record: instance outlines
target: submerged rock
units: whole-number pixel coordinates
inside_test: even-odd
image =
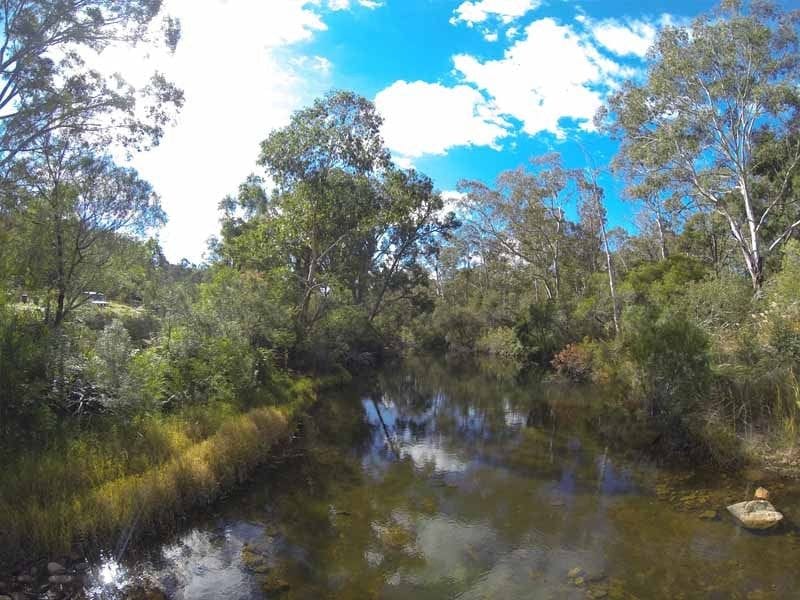
[[[778,524],[783,518],[783,514],[777,511],[769,501],[765,500],[755,500],[738,503],[728,506],[727,509],[740,524],[746,528],[750,529],[761,530],[768,529]]]
[[[63,574],[66,570],[64,566],[59,563],[55,562],[49,562],[47,565],[47,570],[49,575],[54,575]]]
[[[135,586],[127,586],[122,592],[124,600],[167,600],[166,594],[161,590],[157,588],[147,586],[137,585]]]
[[[719,517],[717,510],[707,510],[699,513],[699,518],[703,520],[717,520]]]
[[[269,594],[282,593],[288,591],[291,587],[287,581],[277,576],[270,576],[262,579],[261,586],[264,591]]]

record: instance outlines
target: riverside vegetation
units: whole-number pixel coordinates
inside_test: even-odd
[[[0,481],[0,557],[9,564],[40,553],[62,554],[130,541],[148,531],[173,525],[177,514],[212,501],[247,476],[275,444],[287,439],[321,379],[334,382],[403,352],[482,353],[502,357],[508,369],[605,386],[608,409],[641,433],[639,442],[655,456],[734,468],[754,461],[791,475],[797,474],[800,406],[800,156],[798,15],[762,2],[727,2],[686,29],[666,26],[651,49],[646,77],[623,85],[598,115],[597,124],[620,141],[618,156],[609,167],[569,167],[557,154],[533,158],[529,165],[499,175],[495,184],[464,180],[458,206],[448,207],[428,176],[395,166],[379,134],[382,121],[371,102],[351,92],[334,91],[293,115],[288,125],[266,135],[257,160],[264,173],[248,176],[236,194],[220,201],[221,230],[204,265],[169,264],[153,234],[166,218],[151,185],[104,153],[112,142],[134,151],[157,142],[182,105],[183,93],[158,74],[141,90],[115,85],[83,64],[79,52],[54,62],[52,52],[68,47],[100,49],[113,42],[179,43],[180,27],[151,0],[32,3],[14,0],[2,8],[7,37],[0,102],[25,109],[0,114],[0,283],[0,461],[7,476]],[[637,217],[636,234],[608,223],[603,186],[620,179]]]

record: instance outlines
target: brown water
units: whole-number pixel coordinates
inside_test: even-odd
[[[97,566],[94,597],[110,597],[126,583],[147,578],[178,599],[293,598],[370,599],[643,598],[800,598],[800,538],[792,521],[800,504],[800,491],[755,472],[735,477],[665,469],[627,449],[625,438],[635,429],[620,409],[611,410],[597,389],[525,384],[485,373],[475,365],[452,369],[434,361],[417,361],[394,367],[342,391],[325,395],[282,460],[260,472],[251,486],[226,499],[171,541]],[[777,531],[757,535],[738,528],[724,511],[725,505],[748,498],[758,483],[767,483],[787,521]]]

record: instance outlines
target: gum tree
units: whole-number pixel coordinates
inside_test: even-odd
[[[630,185],[646,190],[660,190],[666,184],[684,197],[690,197],[699,209],[716,212],[724,218],[740,252],[754,290],[760,290],[764,280],[765,259],[800,227],[800,205],[791,185],[800,168],[800,139],[789,134],[797,129],[800,100],[800,43],[798,37],[799,11],[782,12],[769,2],[725,1],[714,13],[696,19],[690,28],[665,27],[650,53],[650,65],[644,82],[629,81],[610,99],[606,110],[597,116],[622,141],[615,165],[635,174]],[[770,153],[784,158],[767,169],[759,164],[758,148],[763,139],[781,148]]]

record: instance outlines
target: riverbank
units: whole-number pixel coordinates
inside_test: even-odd
[[[290,437],[300,416],[312,404],[321,385],[331,385],[304,378],[288,380],[265,391],[259,401],[243,407],[226,404],[187,408],[174,414],[138,416],[127,423],[61,437],[47,448],[19,452],[19,456],[5,467],[7,475],[0,484],[0,563],[14,572],[41,556],[53,558],[96,553],[97,548],[123,548],[140,538],[174,527],[183,513],[212,502],[230,488],[244,481],[256,466],[263,462],[275,445]]]

